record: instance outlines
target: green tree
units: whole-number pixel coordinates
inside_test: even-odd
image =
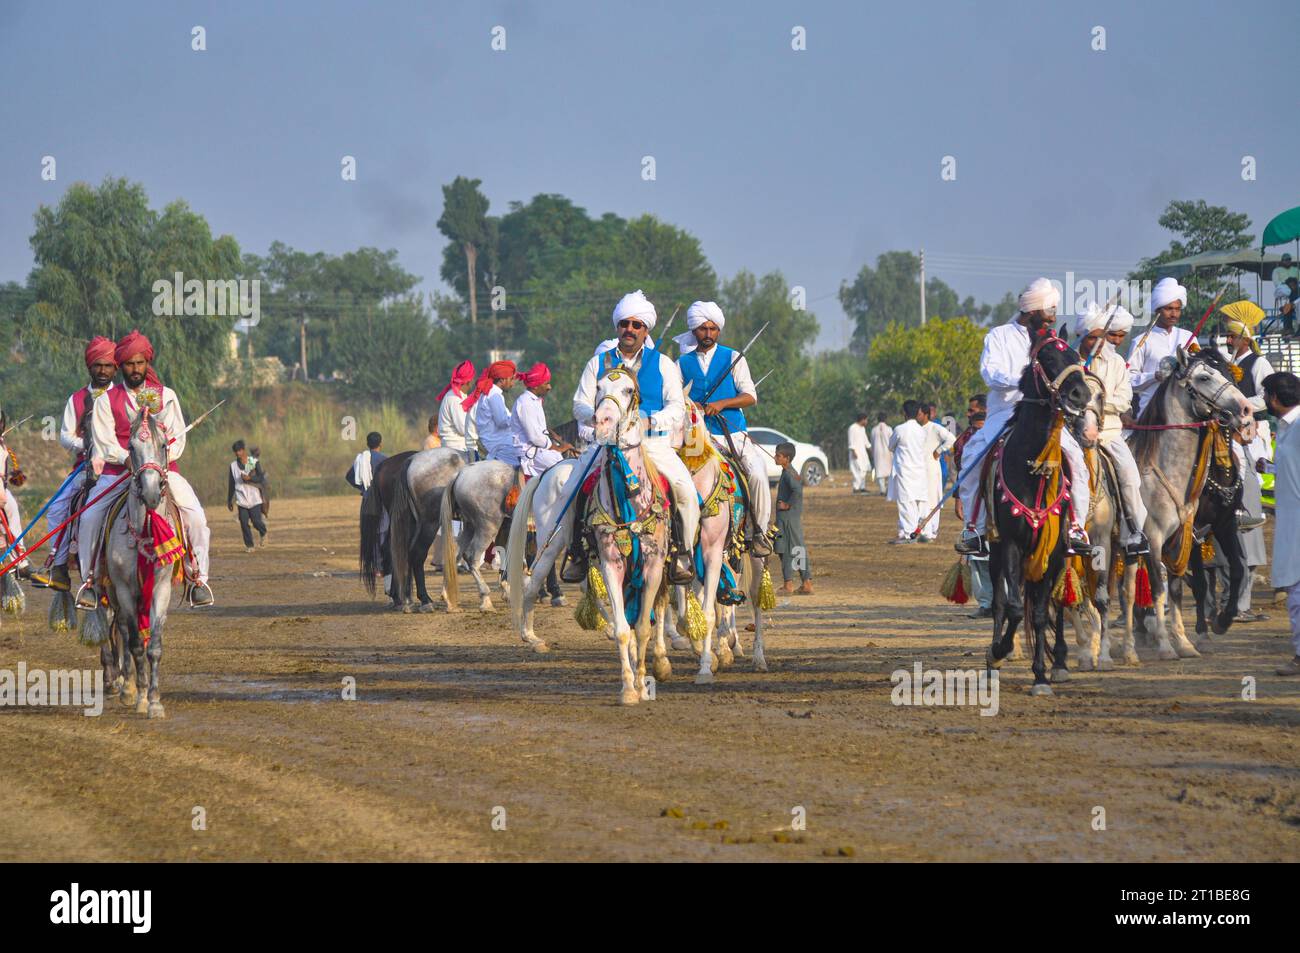
[[[160,213],[150,209],[142,186],[108,177],[97,189],[80,182],[70,187],[56,207],[40,206],[35,215],[36,226],[31,242],[37,264],[28,282],[35,298],[25,311],[19,334],[33,371],[58,381],[61,389],[75,389],[84,373],[81,358],[86,339],[98,333],[117,338],[136,327],[149,336],[155,347],[160,376],[188,402],[207,395],[214,369],[226,358],[233,315],[154,315],[154,281],[174,281],[176,272],[200,281],[236,279],[242,274],[238,245],[229,235],[214,239],[205,219],[181,201],[172,202]]]
[[[431,322],[428,314],[417,298],[407,298],[379,306],[367,307],[364,312],[352,312],[339,320],[333,347],[342,367],[347,368],[346,381],[351,394],[366,400],[389,400],[418,418],[430,411],[433,395],[444,380],[441,334]]]
[[[897,323],[891,324],[873,342],[868,356],[866,382],[868,399],[874,407],[887,413],[896,414],[903,401],[910,398],[934,402],[944,411],[965,406],[968,395],[986,390],[978,370],[985,330],[964,316],[928,322],[925,328],[907,327]]]
[[[872,339],[891,323],[920,325],[920,259],[909,251],[889,251],[878,256],[875,269],[865,264],[852,283],[842,282],[839,294],[841,305],[855,326],[850,346],[855,353],[864,354],[870,349]],[[926,280],[927,319],[956,316],[964,306],[966,313],[978,309],[971,297],[961,306],[956,292],[939,278],[932,277]]]
[[[471,324],[477,324],[478,254],[492,236],[492,228],[487,224],[488,199],[479,189],[482,180],[459,176],[449,185],[443,186],[444,208],[437,224],[440,231],[450,240],[460,245],[465,256],[467,289]]]
[[[1141,260],[1129,279],[1155,281],[1167,272],[1161,267],[1168,262],[1209,251],[1233,250],[1254,245],[1255,235],[1248,231],[1252,222],[1247,214],[1233,212],[1222,206],[1210,206],[1203,200],[1172,200],[1158,219],[1159,224],[1177,236],[1165,250],[1154,256]],[[1231,268],[1197,269],[1189,285],[1188,309],[1199,316],[1229,278],[1237,273]],[[1230,294],[1226,300],[1232,300],[1236,297]]]

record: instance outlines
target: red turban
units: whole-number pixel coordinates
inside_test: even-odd
[[[88,369],[97,363],[111,362],[116,363],[115,351],[116,345],[111,339],[101,336],[96,336],[90,340],[85,349],[85,363]]]
[[[526,387],[532,388],[548,382],[551,378],[551,373],[548,366],[544,363],[538,362],[533,365],[529,370],[521,375],[521,379]]]
[[[458,364],[452,373],[449,384],[442,389],[436,396],[437,400],[441,401],[446,394],[453,388],[462,388],[474,379],[475,371],[473,363],[468,359]]]
[[[463,410],[469,411],[479,398],[490,391],[495,381],[510,378],[516,376],[516,365],[510,361],[497,361],[484,368],[479,378],[475,388],[462,403]]]
[[[152,386],[161,386],[161,382],[151,365],[156,354],[149,339],[137,330],[133,330],[115,344],[115,359],[119,367],[132,357],[139,355],[144,357],[149,364],[146,374],[145,382]]]

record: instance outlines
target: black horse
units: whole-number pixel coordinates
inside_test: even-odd
[[[998,539],[990,541],[990,571],[993,587],[994,629],[985,664],[997,670],[1013,648],[1016,629],[1023,619],[1034,645],[1032,666],[1035,680],[1030,694],[1052,695],[1046,672],[1046,644],[1052,588],[1065,565],[1069,524],[1069,501],[1064,495],[1069,469],[1061,462],[1060,497],[1047,499],[1048,475],[1033,472],[1034,463],[1046,446],[1059,414],[1064,415],[1064,425],[1078,431],[1091,396],[1078,354],[1048,330],[1036,334],[1029,363],[1019,382],[1023,396],[1013,415],[1005,442],[995,449],[991,465],[996,480],[989,504]],[[1027,565],[1042,533],[1056,531],[1045,572],[1039,580],[1030,580]],[[1055,628],[1053,672],[1065,672],[1067,652],[1059,617]]]

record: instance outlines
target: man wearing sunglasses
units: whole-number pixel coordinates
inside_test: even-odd
[[[672,549],[668,565],[669,579],[672,584],[686,584],[694,579],[693,552],[699,521],[699,499],[689,470],[676,453],[672,434],[680,434],[685,418],[682,376],[676,363],[647,344],[646,337],[657,321],[657,311],[640,290],[622,297],[612,314],[618,341],[612,349],[600,350],[586,363],[573,399],[574,416],[579,424],[593,425],[597,379],[619,365],[637,375],[643,419],[642,451],[667,480],[672,490],[674,511]],[[576,525],[562,576],[569,583],[585,578],[587,565],[583,527]]]

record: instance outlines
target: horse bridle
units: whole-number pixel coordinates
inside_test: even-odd
[[[634,374],[622,366],[618,366],[610,369],[602,378],[603,380],[627,377],[632,385],[632,393],[630,405],[625,412],[616,394],[608,393],[598,399],[593,408],[593,418],[597,409],[606,401],[613,402],[619,410],[620,422],[617,435],[622,436],[623,425],[621,422],[624,417],[630,418],[639,411],[641,403],[638,379]]]
[[[167,443],[164,439],[163,450],[163,463],[147,462],[137,466],[132,465],[132,482],[137,492],[141,491],[141,479],[144,474],[151,471],[155,471],[159,474],[164,495],[168,490],[168,470],[167,466],[168,448]],[[147,408],[143,412],[140,427],[133,436],[137,439],[154,442],[155,438],[149,430],[151,414]],[[152,425],[158,427],[165,439],[166,431],[160,422],[155,421]]]
[[[1175,383],[1185,389],[1191,398],[1195,415],[1202,420],[1208,420],[1212,417],[1216,417],[1221,425],[1226,427],[1230,425],[1236,413],[1219,405],[1219,399],[1228,389],[1235,386],[1231,380],[1225,378],[1224,383],[1215,389],[1213,394],[1207,396],[1196,387],[1191,376],[1193,368],[1199,365],[1210,371],[1218,372],[1203,361],[1194,361],[1174,372],[1173,377]]]
[[[1044,398],[1023,398],[1026,402],[1053,405],[1068,417],[1077,418],[1087,411],[1087,404],[1077,410],[1064,401],[1060,393],[1061,387],[1070,376],[1076,373],[1086,376],[1087,372],[1081,363],[1075,362],[1068,365],[1054,378],[1050,379],[1039,361],[1039,351],[1051,341],[1059,350],[1065,351],[1067,344],[1053,334],[1048,334],[1038,341],[1031,350],[1030,362],[1036,376],[1051,395],[1051,400]]]

